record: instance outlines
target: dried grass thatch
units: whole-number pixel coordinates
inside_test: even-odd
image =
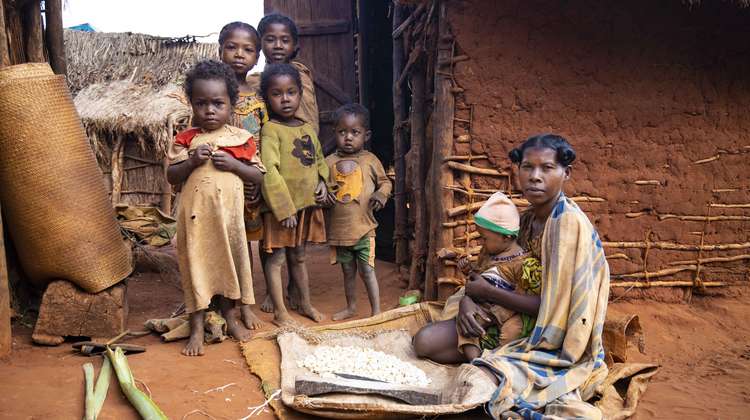
[[[74,94],[91,84],[117,80],[129,80],[139,84],[147,84],[158,87],[181,80],[187,69],[197,61],[209,58],[218,59],[218,45],[214,43],[202,43],[130,33],[94,33],[65,30],[65,52],[67,59],[67,76],[70,89]]]
[[[186,103],[182,90],[174,84],[169,84],[159,89],[122,80],[90,85],[79,92],[75,99],[75,105],[92,143],[92,147],[98,158],[106,158],[110,151],[102,148],[103,144],[117,138],[135,139],[143,149],[152,149],[158,157],[163,157],[175,133],[187,127],[191,114],[190,106]]]
[[[191,112],[180,87],[172,83],[160,88],[136,84],[126,80],[122,80],[91,85],[81,90],[74,100],[94,152],[112,194],[113,204],[124,203],[144,205],[158,205],[168,213],[171,203],[171,189],[166,181],[164,172],[166,152],[175,134],[189,126]]]

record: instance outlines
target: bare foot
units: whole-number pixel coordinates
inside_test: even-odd
[[[287,289],[287,302],[289,309],[297,311],[301,307],[300,302],[300,295],[299,290],[296,284],[290,281],[290,283]]]
[[[377,315],[381,313],[381,310],[379,309],[374,309],[373,311],[372,309],[371,316],[373,316]]]
[[[260,307],[261,311],[265,312],[266,313],[270,313],[274,312],[274,307],[270,294],[267,294],[264,301],[263,302]]]
[[[250,305],[241,305],[240,308],[241,316],[244,324],[249,330],[254,330],[262,328],[264,324],[251,309]]]
[[[240,323],[237,318],[229,315],[226,319],[227,331],[230,336],[235,339],[241,341],[245,341],[249,340],[251,336],[251,332]]]
[[[286,310],[282,312],[275,312],[274,315],[273,324],[279,327],[292,326],[298,325],[297,320],[296,322]]]
[[[300,309],[301,314],[306,316],[316,322],[320,322],[325,319],[325,316],[317,310],[311,305],[301,306]]]
[[[348,319],[352,317],[356,314],[356,308],[347,308],[337,313],[336,313],[332,316],[332,320],[337,321]]]
[[[199,337],[194,337],[192,333],[188,342],[182,351],[182,354],[186,356],[204,356],[203,341],[203,334],[204,333],[200,332]]]

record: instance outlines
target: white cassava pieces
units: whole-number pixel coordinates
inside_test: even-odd
[[[373,349],[350,346],[327,346],[323,345],[316,348],[314,352],[303,359],[297,362],[298,367],[303,367],[323,377],[331,377],[337,374],[354,375],[396,384],[424,387],[428,387],[431,382],[423,370],[408,362],[403,361],[396,357]]]

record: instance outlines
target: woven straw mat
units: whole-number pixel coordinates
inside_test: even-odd
[[[63,77],[52,73],[47,63],[11,66],[0,70],[0,198],[9,231],[25,273],[33,282],[46,282],[53,279],[69,280],[92,294],[107,288],[127,277],[132,270],[131,254],[120,234],[104,183]]]

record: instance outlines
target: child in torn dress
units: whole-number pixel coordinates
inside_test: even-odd
[[[263,250],[270,254],[265,258],[264,269],[269,293],[273,302],[274,324],[282,325],[293,321],[284,304],[281,271],[285,259],[296,282],[300,294],[299,309],[302,314],[317,322],[323,320],[323,315],[311,305],[308,274],[305,262],[305,247],[308,242],[326,243],[326,236],[323,209],[317,205],[326,201],[329,171],[324,159],[320,143],[311,125],[294,116],[304,93],[298,70],[288,64],[273,64],[266,67],[261,80],[261,92],[271,112],[271,119],[262,127],[262,159],[267,171],[262,187],[263,198],[268,211],[263,212]]]
[[[316,135],[319,135],[319,117],[314,82],[310,71],[305,65],[293,59],[299,54],[298,29],[293,20],[283,14],[273,13],[263,17],[258,25],[261,41],[261,47],[266,60],[266,64],[290,64],[298,70],[304,94],[294,117],[311,125]],[[298,309],[300,297],[296,284],[296,279],[293,272],[289,269],[288,274],[289,281],[287,297],[289,307],[294,310]],[[251,88],[260,89],[261,74],[254,73],[247,76],[248,84]],[[273,312],[273,303],[268,293],[260,307],[263,312]],[[261,259],[265,265],[265,254],[261,253]]]
[[[265,171],[256,153],[254,140],[249,132],[228,125],[238,94],[237,82],[230,67],[218,61],[208,60],[197,63],[188,73],[185,82],[185,92],[192,106],[194,127],[178,134],[169,151],[170,166],[167,170],[167,180],[173,184],[182,184],[181,202],[177,211],[177,241],[178,259],[186,308],[190,316],[190,338],[182,353],[189,356],[203,355],[205,312],[214,296],[219,295],[222,314],[226,320],[228,333],[237,340],[247,340],[250,333],[239,320],[235,303],[254,304],[251,269],[243,218],[244,206],[244,183],[261,183]]]
[[[328,197],[328,203],[331,207],[326,218],[327,238],[332,251],[331,264],[340,263],[343,272],[347,308],[333,315],[332,319],[337,321],[353,317],[356,312],[356,277],[358,271],[366,287],[371,307],[371,316],[380,313],[379,289],[374,267],[375,253],[375,229],[378,225],[372,213],[380,210],[384,207],[392,189],[392,185],[381,163],[375,155],[363,149],[365,143],[371,136],[368,110],[360,104],[347,104],[337,109],[334,118],[334,130],[338,150],[325,159],[330,171],[329,185],[333,185]]]
[[[244,22],[231,22],[222,28],[219,35],[219,54],[221,61],[230,66],[234,72],[239,88],[237,104],[235,105],[230,124],[248,131],[253,137],[256,142],[256,151],[260,153],[260,132],[262,124],[268,121],[266,106],[256,88],[251,87],[246,80],[249,72],[257,63],[260,52],[260,36],[254,27]],[[244,187],[245,195],[245,228],[248,242],[261,240],[262,235],[262,221],[260,217],[260,186],[252,183],[246,183]],[[249,305],[241,304],[240,309],[243,322],[248,329],[259,329],[263,324],[253,311]],[[252,248],[248,246],[251,261],[252,263]]]
[[[483,350],[490,350],[514,340],[528,335],[534,326],[535,320],[532,316],[514,311],[492,302],[488,287],[530,295],[539,295],[541,291],[541,266],[539,260],[517,243],[520,226],[520,217],[515,205],[505,194],[498,192],[490,197],[474,216],[474,221],[484,242],[477,262],[472,264],[466,255],[458,260],[458,266],[468,277],[467,284],[448,299],[440,319],[455,324],[453,337],[457,337],[457,347],[451,349],[445,348],[456,345],[456,340],[439,339],[437,334],[431,334],[441,322],[430,324],[417,333],[414,342],[418,355],[440,362],[459,359],[458,354],[464,361],[470,361],[479,356]],[[465,322],[458,315],[460,302],[465,295],[480,305],[475,321],[480,328]],[[440,335],[444,338],[449,335]]]

